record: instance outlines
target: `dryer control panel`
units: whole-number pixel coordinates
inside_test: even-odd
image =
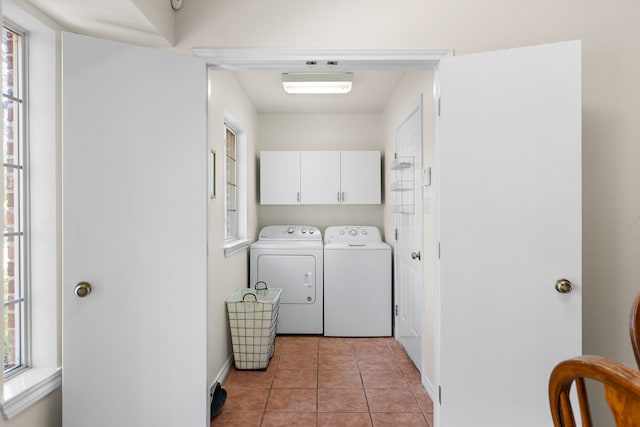
[[[326,229],[325,234],[325,244],[345,242],[382,242],[381,234],[378,228],[374,226],[333,226]]]
[[[322,241],[322,236],[320,231],[317,227],[305,225],[273,225],[262,228],[259,237],[260,240],[296,240],[313,241],[318,240]]]

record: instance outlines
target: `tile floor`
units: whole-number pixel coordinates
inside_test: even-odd
[[[433,418],[433,403],[420,382],[419,373],[397,341],[392,338],[335,338],[315,336],[277,336],[274,355],[265,371],[243,371],[232,368],[222,385],[228,392],[227,400],[221,414],[212,421],[211,426],[233,427],[272,426],[431,426]]]

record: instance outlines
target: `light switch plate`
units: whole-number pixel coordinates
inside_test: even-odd
[[[430,186],[431,184],[431,167],[427,167],[427,168],[422,170],[422,185],[425,186]]]

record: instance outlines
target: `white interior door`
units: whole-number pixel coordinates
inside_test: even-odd
[[[394,181],[392,185],[394,195],[395,223],[397,234],[395,249],[396,303],[397,307],[396,318],[398,339],[418,369],[422,371],[423,330],[424,316],[423,261],[412,254],[421,253],[423,244],[422,191],[420,176],[422,165],[422,101],[421,98],[403,122],[398,127],[395,132],[396,159],[394,163]]]
[[[547,383],[553,366],[564,359],[581,353],[581,49],[580,41],[447,58],[441,61],[438,73],[441,97],[441,115],[438,121],[439,184],[440,278],[440,349],[438,382],[441,387],[441,405],[436,407],[436,425],[451,427],[478,425],[536,427],[552,425],[548,404]],[[573,283],[573,292],[561,294],[555,288],[556,280],[566,278]]]
[[[207,191],[206,97],[206,66],[200,59],[64,33],[63,44],[63,423],[66,427],[161,426],[204,426],[208,424],[206,281]],[[89,282],[94,290],[83,299],[74,295],[74,287],[81,281]]]

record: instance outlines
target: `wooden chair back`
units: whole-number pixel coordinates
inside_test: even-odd
[[[617,427],[635,427],[640,426],[640,372],[615,361],[599,356],[580,356],[562,362],[556,366],[552,372],[549,382],[549,394],[551,413],[555,427],[576,427],[576,422],[569,394],[572,384],[576,383],[582,427],[592,427],[592,422],[584,379],[590,379],[601,382],[604,387],[605,397],[614,417]]]
[[[640,369],[640,293],[638,293],[633,302],[630,314],[629,321],[629,326],[630,336],[632,347],[637,365]]]

